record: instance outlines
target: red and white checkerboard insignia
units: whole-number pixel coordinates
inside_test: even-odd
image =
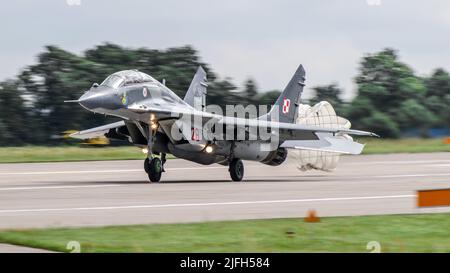
[[[200,140],[200,136],[198,128],[192,128],[192,136],[191,140],[195,141],[199,141]]]
[[[146,87],[144,87],[143,90],[143,96],[146,97],[147,97],[148,91]]]
[[[290,104],[290,99],[288,99],[284,98],[283,103],[283,105],[282,110],[283,114],[287,114],[289,112]]]

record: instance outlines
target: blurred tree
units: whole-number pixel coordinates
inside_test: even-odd
[[[10,142],[13,140],[14,138],[12,135],[12,133],[0,117],[0,129],[2,133],[0,135],[0,146],[10,146],[15,144]],[[2,114],[1,112],[0,114]]]
[[[361,125],[361,128],[364,128],[369,131],[374,132],[385,138],[396,138],[400,136],[401,132],[397,124],[386,114],[375,110],[369,115],[364,116],[360,121]]]
[[[323,86],[317,86],[312,89],[316,92],[315,93],[314,97],[309,101],[313,104],[317,103],[321,101],[327,101],[331,103],[333,105],[338,105],[343,103],[343,101],[339,97],[343,94],[343,90],[336,84],[338,83],[334,83],[329,85]]]
[[[55,136],[68,129],[77,129],[99,125],[99,124],[105,121],[101,119],[93,119],[92,114],[88,113],[77,104],[62,102],[66,100],[78,99],[92,84],[99,81],[110,72],[106,65],[91,62],[54,46],[47,46],[45,51],[39,55],[37,64],[29,67],[21,73],[20,78],[24,87],[33,100],[32,104],[33,108],[32,113],[39,121],[43,132],[42,139],[35,139],[36,142],[47,142]]]
[[[399,61],[397,53],[392,49],[386,49],[375,54],[365,56],[362,61],[360,66],[359,73],[356,78],[356,82],[358,86],[358,94],[347,110],[347,115],[355,126],[362,129],[369,129],[367,121],[376,117],[378,121],[388,120],[396,126],[386,124],[385,135],[381,136],[397,137],[400,135],[398,130],[402,131],[413,128],[420,128],[424,130],[428,127],[433,120],[433,116],[425,107],[420,106],[425,97],[426,89],[421,79],[415,76],[411,68]],[[416,111],[415,115],[420,117],[412,118],[410,106]],[[383,113],[383,116],[377,113],[378,112]]]
[[[446,128],[450,128],[450,76],[448,72],[443,69],[439,68],[434,71],[430,77],[424,79],[427,91],[426,94],[424,104],[428,109],[428,110],[434,114],[435,118],[434,126],[439,127]]]
[[[358,95],[364,96],[370,99],[376,108],[388,108],[394,111],[397,106],[405,99],[421,99],[426,91],[425,87],[420,79],[415,76],[411,68],[399,61],[397,53],[392,49],[386,49],[373,55],[368,55],[363,58],[360,66],[359,73],[356,78],[356,82],[358,86]]]
[[[0,83],[0,131],[1,129],[0,138],[0,145],[18,145],[32,141],[30,133],[33,131],[33,125],[27,118],[27,113],[22,93],[17,81],[11,80]]]
[[[277,90],[273,90],[271,91],[270,91],[258,94],[257,99],[258,100],[260,105],[266,105],[270,106],[274,104],[278,97],[280,96],[281,92]]]
[[[77,104],[63,103],[64,100],[76,99],[95,82],[100,83],[109,75],[120,70],[131,69],[138,69],[161,80],[165,78],[167,82],[167,86],[179,95],[183,97],[198,66],[202,65],[208,71],[208,65],[200,63],[196,51],[189,46],[178,48],[173,48],[163,51],[144,49],[131,50],[112,44],[108,43],[86,51],[84,56],[78,56],[54,46],[47,46],[45,51],[39,55],[38,63],[27,68],[21,73],[20,78],[25,88],[33,99],[33,115],[37,117],[42,125],[41,130],[46,134],[41,138],[34,141],[46,142],[52,137],[68,129],[75,129],[88,128],[109,122],[115,118],[99,116],[94,118],[92,113],[86,111]],[[208,78],[213,80],[217,77],[209,71]]]
[[[340,97],[341,97],[344,91],[336,84],[338,83],[332,83],[332,84],[321,86],[314,87],[313,89],[315,93],[314,97],[310,99],[309,104],[310,102],[311,106],[317,103],[322,101],[326,101],[330,103],[333,107],[335,110],[337,114],[342,115],[343,111],[344,103]]]
[[[3,132],[0,136],[0,144],[47,143],[51,137],[69,129],[89,128],[113,121],[112,117],[95,116],[82,108],[77,104],[63,103],[64,100],[76,99],[95,82],[100,83],[109,75],[119,70],[138,69],[153,76],[159,80],[166,79],[167,86],[181,97],[183,97],[198,66],[202,65],[207,72],[209,81],[207,104],[215,104],[220,106],[242,104],[242,105],[255,104],[272,105],[280,93],[279,91],[259,92],[255,82],[252,78],[244,82],[243,88],[240,92],[229,78],[219,79],[206,63],[201,62],[198,52],[190,46],[186,46],[159,50],[143,48],[131,49],[110,43],[106,43],[88,50],[81,56],[70,53],[55,46],[47,46],[43,52],[39,54],[37,63],[28,67],[21,72],[17,80],[11,80],[0,83],[0,128]],[[345,107],[340,97],[343,91],[336,84],[314,87],[315,93],[312,104],[323,100],[329,101],[336,109],[339,114],[349,118],[357,129],[372,130],[386,137],[399,137],[404,130],[420,128],[423,133],[432,126],[450,128],[450,77],[448,72],[442,69],[436,69],[430,77],[420,78],[415,76],[411,68],[399,61],[396,52],[390,48],[380,52],[365,56],[362,60],[356,80],[359,93],[352,102]]]
[[[263,115],[270,111],[270,110],[272,106],[280,95],[282,93],[281,92],[277,90],[273,90],[271,91],[264,92],[260,92],[255,96],[254,100],[255,100],[257,105],[261,106],[262,107],[258,107],[258,111],[262,111],[257,113],[259,114],[257,115]]]
[[[431,127],[435,123],[436,119],[435,115],[428,109],[422,104],[418,101],[413,99],[407,99],[400,104],[399,110],[396,116],[396,121],[404,128],[416,128],[420,130],[421,136],[426,137],[427,135],[427,129]]]
[[[255,81],[252,79],[248,79],[244,84],[244,89],[242,93],[242,95],[247,101],[247,103],[252,103],[256,102],[255,100],[257,93],[258,95],[258,90]]]
[[[235,93],[236,87],[231,81],[231,79],[220,80],[214,81],[209,83],[208,88],[206,101],[207,105],[213,104],[218,105],[225,111],[226,105],[236,104],[240,104],[240,97],[236,91]]]

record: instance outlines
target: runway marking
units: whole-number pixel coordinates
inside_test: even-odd
[[[222,202],[196,203],[167,204],[138,205],[122,206],[87,207],[63,208],[53,208],[31,209],[18,209],[0,210],[0,214],[28,212],[57,212],[78,211],[101,210],[109,210],[132,209],[162,208],[185,207],[214,206],[242,205],[263,204],[290,203],[313,202],[325,202],[340,201],[363,200],[388,199],[403,198],[408,198],[415,197],[415,195],[391,195],[389,196],[375,196],[353,197],[322,198],[312,199],[299,199],[277,200],[248,201]]]
[[[431,164],[427,166],[438,167],[450,167],[450,164]]]
[[[413,174],[395,175],[389,175],[373,176],[371,177],[380,178],[393,178],[410,177],[420,177],[437,176],[450,176],[450,173],[440,173],[438,174]]]
[[[51,189],[63,189],[82,188],[94,188],[111,187],[115,187],[122,186],[124,185],[112,184],[106,184],[102,185],[89,185],[69,186],[47,186],[27,187],[18,187],[0,188],[0,191],[5,191],[24,190],[32,190]]]
[[[74,174],[101,173],[118,173],[137,172],[141,172],[145,173],[143,169],[125,169],[119,170],[115,169],[112,169],[108,170],[88,170],[66,171],[45,171],[23,172],[16,172],[0,173],[0,175],[41,175],[64,174]],[[191,167],[169,168],[165,168],[166,171],[186,170],[213,169],[220,169],[229,168],[225,166],[216,166],[214,167],[202,167],[204,168],[196,167]]]
[[[450,163],[450,160],[444,160],[413,160],[393,161],[378,161],[358,162],[343,162],[340,164],[345,165],[362,165],[381,164],[390,164],[388,165],[395,164],[418,164],[437,163]]]

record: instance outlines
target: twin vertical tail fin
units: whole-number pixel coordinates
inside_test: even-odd
[[[200,66],[199,66],[195,75],[194,76],[187,92],[185,95],[184,100],[185,102],[198,110],[203,110],[206,106],[207,81],[206,73],[204,69]]]
[[[268,114],[260,117],[260,119],[266,119],[286,123],[295,123],[298,113],[297,109],[300,103],[301,94],[305,85],[305,71],[303,66],[299,64],[299,66],[291,79],[281,94],[276,101]],[[203,110],[206,106],[207,81],[206,74],[203,68],[199,66],[195,75],[184,98],[185,102],[198,110]]]
[[[298,113],[297,109],[300,103],[301,95],[303,91],[305,79],[305,71],[302,65],[300,65],[284,90],[278,98],[270,111],[267,115],[261,117],[261,119],[269,119],[275,121],[286,123],[295,123]]]

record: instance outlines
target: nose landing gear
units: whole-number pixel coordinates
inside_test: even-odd
[[[151,182],[158,182],[160,181],[163,170],[163,164],[161,160],[157,157],[152,157],[154,158],[146,158],[144,162],[144,168]]]
[[[144,170],[148,175],[150,182],[160,182],[161,176],[164,171],[164,165],[166,161],[166,154],[161,152],[161,159],[155,156],[153,152],[154,136],[156,133],[156,129],[152,129],[152,126],[149,125],[148,130],[148,143],[147,148],[148,156],[144,162]],[[152,119],[150,123],[156,124]]]

